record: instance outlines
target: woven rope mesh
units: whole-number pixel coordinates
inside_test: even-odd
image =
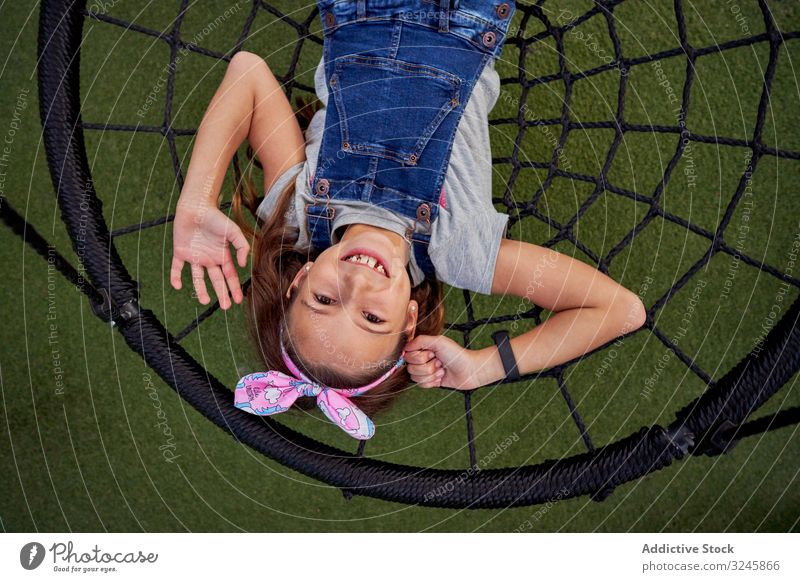
[[[469,392],[412,390],[386,419],[375,439],[357,449],[357,455],[438,468],[492,469],[596,451],[594,442],[617,442],[638,427],[671,422],[676,411],[694,400],[746,355],[757,351],[768,330],[761,316],[745,317],[747,298],[726,280],[762,285],[761,292],[771,295],[781,291],[785,309],[796,298],[800,279],[786,267],[786,249],[767,248],[756,234],[742,241],[757,182],[760,192],[779,197],[796,174],[800,145],[775,129],[795,79],[785,45],[800,36],[799,31],[783,31],[767,2],[753,3],[749,12],[729,12],[725,38],[691,33],[704,18],[691,3],[678,0],[655,7],[652,22],[638,21],[628,1],[519,4],[501,60],[497,61],[502,90],[490,117],[494,174],[493,203],[510,217],[508,236],[550,247],[591,264],[640,295],[649,311],[646,326],[575,360],[526,377],[515,385]],[[166,265],[138,265],[136,250],[142,245],[169,245],[169,225],[188,161],[197,121],[213,93],[226,61],[239,49],[258,53],[269,63],[289,97],[313,93],[313,73],[322,52],[317,8],[293,3],[242,2],[212,7],[186,1],[158,6],[143,16],[120,3],[90,4],[85,13],[81,69],[81,109],[89,162],[118,164],[118,182],[96,184],[115,246],[139,285],[142,301],[188,351],[201,360],[214,339],[245,334],[241,314],[222,315],[216,304],[181,321],[189,298],[172,293],[165,281]],[[447,333],[469,347],[485,347],[496,328],[521,333],[543,322],[549,314],[529,302],[506,298],[489,302],[466,290],[447,290]],[[283,415],[288,426],[349,451],[356,447],[314,417]],[[716,353],[704,349],[708,328],[725,316],[741,318],[742,329]],[[113,68],[114,50],[140,51],[143,65],[132,72]],[[551,437],[522,447],[502,446],[518,440],[533,423],[551,428]],[[630,410],[624,427],[603,424],[603,410],[625,401]],[[237,344],[232,366],[211,372],[232,379],[253,363]],[[453,444],[449,458],[425,457],[425,439],[444,439]],[[705,84],[704,69],[727,66],[729,86]],[[693,221],[692,206],[718,206],[716,222]],[[402,422],[418,410],[424,410],[416,435],[425,435],[409,445],[408,426]],[[681,386],[659,385],[663,369],[683,368]],[[717,312],[688,310],[702,293],[713,296]],[[737,91],[743,78],[757,78],[759,91]],[[709,113],[727,99],[736,106],[723,116]],[[772,228],[792,228],[790,217],[776,215]],[[652,453],[653,469],[664,464],[663,451]],[[521,420],[512,412],[523,407],[536,412]],[[232,188],[230,172],[221,192],[229,197]],[[658,249],[655,256],[636,249]]]

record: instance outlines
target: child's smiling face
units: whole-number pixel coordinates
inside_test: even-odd
[[[343,374],[356,375],[369,368],[385,370],[395,362],[388,360],[394,353],[404,331],[412,339],[417,319],[417,303],[410,299],[411,284],[406,268],[409,258],[409,245],[402,236],[385,229],[359,224],[349,226],[339,243],[331,246],[318,256],[316,261],[307,263],[291,282],[297,296],[289,308],[289,331],[296,350],[308,361],[323,361],[338,368]]]

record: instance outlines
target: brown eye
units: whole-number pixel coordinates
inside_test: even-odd
[[[316,295],[315,293],[314,297],[316,301],[324,305],[330,305],[331,303],[331,299],[326,296],[322,295]]]
[[[364,314],[366,319],[372,323],[377,323],[375,324],[383,323],[384,321],[373,314],[365,312]]]

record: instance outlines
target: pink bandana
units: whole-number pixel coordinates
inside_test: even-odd
[[[303,375],[291,360],[280,342],[283,360],[295,377],[290,376],[274,370],[249,374],[240,379],[235,388],[235,406],[247,412],[258,415],[270,415],[280,413],[289,409],[299,396],[316,396],[317,406],[329,420],[356,439],[365,440],[371,438],[375,431],[374,425],[370,418],[347,398],[358,396],[381,383],[405,363],[404,351],[400,358],[389,370],[376,380],[364,386],[356,388],[332,388],[313,382]]]

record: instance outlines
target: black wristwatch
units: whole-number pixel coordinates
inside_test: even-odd
[[[504,330],[500,330],[493,333],[491,337],[497,346],[503,365],[505,373],[505,379],[510,380],[518,380],[520,376],[516,361],[511,347],[508,333]]]

